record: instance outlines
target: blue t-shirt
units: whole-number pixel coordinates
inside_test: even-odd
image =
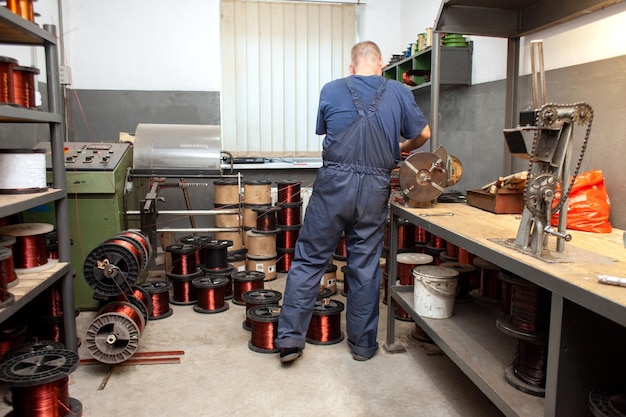
[[[412,139],[419,135],[428,123],[422,112],[417,105],[411,91],[398,81],[389,80],[384,93],[377,107],[377,118],[393,153],[396,163],[401,160],[399,145],[401,137]],[[323,145],[324,149],[343,131],[352,123],[357,116],[357,111],[350,92],[344,79],[338,79],[328,83],[321,89],[317,119],[316,134],[325,136]],[[352,80],[357,94],[367,110],[370,106],[378,89],[384,80],[382,76],[367,76],[353,75]]]

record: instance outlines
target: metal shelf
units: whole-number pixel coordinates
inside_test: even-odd
[[[544,399],[521,392],[506,382],[504,375],[505,368],[511,364],[515,350],[515,339],[499,331],[496,326],[496,319],[501,313],[494,307],[472,302],[455,304],[453,316],[447,319],[430,319],[422,317],[414,311],[414,286],[393,286],[391,290],[391,296],[432,339],[446,354],[506,416],[531,417],[544,415]]]
[[[42,45],[46,42],[53,44],[57,43],[56,37],[49,32],[44,30],[34,23],[29,21],[14,13],[5,7],[0,8],[0,43],[10,44],[33,45]]]
[[[48,191],[38,193],[20,194],[0,194],[0,218],[9,216],[32,208],[64,198],[66,195],[66,191],[57,189],[48,189]]]
[[[0,104],[0,122],[23,123],[61,123],[61,115],[53,113],[37,110],[13,106],[4,104]]]
[[[445,33],[451,33],[484,36],[511,38],[524,36],[538,31],[576,18],[611,5],[619,3],[623,0],[529,0],[443,0],[437,17],[435,21],[435,31]]]

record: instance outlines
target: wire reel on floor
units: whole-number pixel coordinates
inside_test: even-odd
[[[118,296],[122,293],[131,291],[133,286],[150,261],[152,256],[151,246],[147,237],[137,231],[124,231],[103,242],[91,251],[85,260],[83,269],[85,279],[94,292],[94,298],[105,299]]]

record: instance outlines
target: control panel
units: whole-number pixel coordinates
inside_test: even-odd
[[[67,171],[111,171],[115,169],[122,159],[130,147],[130,143],[101,143],[79,142],[66,142],[64,145],[64,158],[65,166]],[[46,168],[50,170],[52,166],[51,161],[50,144],[47,142],[41,142],[35,147],[47,150],[46,159]]]

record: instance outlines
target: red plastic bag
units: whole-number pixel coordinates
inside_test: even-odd
[[[612,228],[609,222],[610,208],[610,202],[604,182],[603,174],[601,170],[592,170],[578,175],[575,181],[569,196],[567,204],[567,228],[569,229],[600,233],[610,233]],[[558,224],[559,212],[551,217],[551,223],[554,227]]]

